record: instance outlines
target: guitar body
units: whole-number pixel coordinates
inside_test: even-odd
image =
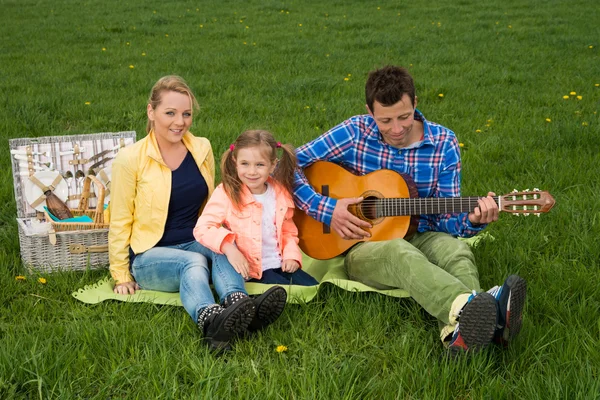
[[[329,259],[341,254],[356,244],[365,241],[379,241],[405,237],[413,234],[416,230],[418,223],[418,216],[377,217],[367,205],[356,207],[349,207],[349,211],[360,218],[372,224],[370,231],[372,237],[361,240],[344,240],[332,229],[309,216],[300,210],[295,213],[294,219],[299,231],[299,247],[310,257],[318,259]],[[305,169],[304,172],[310,183],[317,192],[326,196],[338,199],[345,198],[364,197],[365,200],[375,198],[406,198],[418,196],[414,183],[410,177],[390,170],[380,170],[361,176],[354,175],[343,168],[333,163],[320,161]]]

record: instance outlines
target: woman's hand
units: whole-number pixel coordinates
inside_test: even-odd
[[[138,283],[133,281],[131,282],[127,282],[116,284],[113,290],[116,294],[128,295],[129,294],[134,295],[136,290],[140,290],[142,288],[137,284]]]
[[[233,243],[228,243],[221,247],[228,260],[236,271],[246,280],[249,279],[249,263],[245,257]]]
[[[298,269],[300,265],[299,264],[296,260],[291,259],[287,259],[282,262],[281,268],[283,272],[292,273],[296,272]]]

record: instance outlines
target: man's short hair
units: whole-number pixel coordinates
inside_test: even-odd
[[[372,113],[375,100],[385,106],[391,106],[400,101],[404,94],[408,94],[414,107],[415,102],[415,88],[413,80],[410,74],[405,68],[394,66],[387,66],[370,72],[365,87],[366,103]]]

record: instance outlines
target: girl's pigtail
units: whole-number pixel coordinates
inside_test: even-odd
[[[231,147],[225,151],[221,159],[221,177],[224,187],[226,193],[236,208],[238,208],[241,201],[242,182],[239,179],[236,168],[233,152]]]
[[[293,189],[295,169],[296,169],[296,158],[295,149],[292,145],[288,144],[283,144],[280,146],[282,151],[282,155],[274,172],[273,177],[288,190],[289,193],[292,193]]]

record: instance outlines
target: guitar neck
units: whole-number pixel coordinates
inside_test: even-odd
[[[479,197],[443,197],[441,198],[386,198],[374,200],[378,203],[375,205],[377,217],[401,216],[431,214],[439,214],[471,212],[478,206]],[[497,196],[492,198],[498,204],[499,199]],[[369,199],[367,202],[374,201]]]

